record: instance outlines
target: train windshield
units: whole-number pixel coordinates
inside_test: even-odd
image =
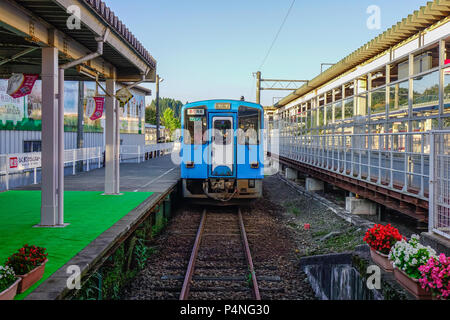
[[[217,145],[227,145],[231,144],[233,137],[233,135],[232,124],[230,120],[226,120],[220,119],[222,120],[215,120],[214,123],[214,143]]]
[[[185,144],[190,145],[188,144],[201,145],[206,143],[206,134],[205,134],[207,126],[207,119],[204,113],[204,109],[187,109],[185,116],[185,127],[186,133],[184,139]]]
[[[261,119],[261,113],[259,109],[243,106],[239,106],[238,117],[239,121],[238,130],[238,143],[242,145],[255,145],[259,144],[260,134],[259,134]]]

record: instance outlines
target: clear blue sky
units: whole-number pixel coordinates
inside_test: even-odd
[[[161,96],[179,99],[184,103],[207,99],[222,98],[238,99],[243,95],[249,101],[255,101],[255,81],[252,75],[261,64],[293,0],[229,0],[225,1],[213,0],[166,0],[162,1],[136,0],[128,1],[116,0],[105,1],[155,58],[158,63],[158,72],[165,80],[161,85]],[[426,4],[426,0],[329,0],[313,1],[297,0],[281,33],[261,71],[264,78],[301,79],[313,79],[320,71],[320,63],[325,62],[337,62],[420,7]],[[369,30],[365,24],[369,16],[366,11],[370,5],[378,5],[381,9],[381,30]],[[263,91],[262,96],[262,104],[271,105],[274,97],[283,97],[289,92],[275,92]],[[154,89],[154,84],[148,84],[147,87]]]

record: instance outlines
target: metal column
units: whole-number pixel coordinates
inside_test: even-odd
[[[105,99],[105,168],[105,194],[115,194],[116,187],[115,172],[115,142],[116,138],[115,129],[115,108],[116,100],[114,96],[116,89],[115,80],[111,79],[106,79],[106,89],[107,95]]]
[[[58,107],[57,103],[58,83],[58,49],[51,47],[42,49],[42,148],[42,184],[41,207],[41,219],[40,226],[55,226],[57,223],[58,204],[57,193],[57,182],[58,136]]]

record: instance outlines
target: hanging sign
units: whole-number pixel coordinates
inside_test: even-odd
[[[450,75],[450,67],[448,67],[444,69],[444,74],[446,75]],[[444,63],[445,64],[450,64],[450,59],[446,59]]]
[[[13,98],[20,98],[30,94],[31,93],[35,83],[38,78],[38,74],[13,74],[11,78],[8,80],[8,84],[7,93],[9,95]]]
[[[90,120],[94,121],[101,118],[103,114],[104,109],[104,105],[105,99],[102,97],[92,97],[87,99],[86,108],[86,115]]]
[[[120,101],[121,105],[125,105],[126,104],[133,98],[133,94],[130,91],[130,90],[125,87],[122,88],[116,92],[116,98]]]

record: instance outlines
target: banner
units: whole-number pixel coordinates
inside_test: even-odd
[[[8,156],[7,171],[10,172],[14,172],[41,167],[41,153],[24,153],[26,154],[22,154],[10,155]]]
[[[105,98],[101,97],[94,97],[95,105],[95,107],[92,114],[89,115],[89,119],[93,121],[94,121],[101,118],[103,114]]]
[[[23,97],[31,93],[35,83],[38,78],[38,74],[13,74],[11,78],[8,81],[8,85],[7,94],[16,99]]]

